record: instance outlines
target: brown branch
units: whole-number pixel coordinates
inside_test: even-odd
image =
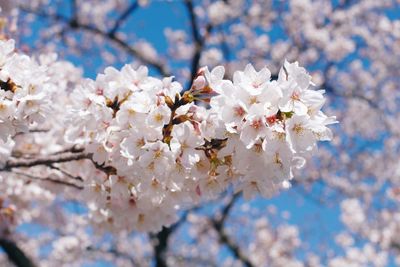
[[[79,20],[75,18],[68,18],[62,15],[58,14],[52,14],[45,12],[42,10],[35,10],[24,6],[20,6],[20,9],[26,13],[33,14],[37,16],[47,18],[55,21],[62,22],[66,23],[71,29],[76,30],[83,30],[94,34],[101,35],[105,39],[114,43],[120,46],[124,50],[128,53],[135,57],[145,64],[157,70],[161,75],[166,76],[171,76],[170,71],[163,63],[145,56],[137,49],[128,44],[128,43],[115,35],[115,33],[110,32],[110,33],[100,29],[92,25],[79,22]]]
[[[32,179],[33,180],[49,182],[60,185],[72,187],[76,189],[82,190],[83,188],[83,186],[82,185],[78,185],[74,183],[49,177],[40,177],[25,173],[26,172],[14,171],[12,172],[18,175],[24,176],[28,179]]]
[[[194,12],[194,8],[192,0],[185,0],[185,4],[189,14],[191,26],[192,35],[195,42],[199,44],[203,41],[200,35],[199,31],[199,27],[197,23],[196,17]]]
[[[74,146],[66,148],[56,152],[52,153],[53,155],[60,154],[68,152],[75,153],[83,152],[85,148],[75,145]]]
[[[209,266],[216,267],[220,266],[210,258],[203,257],[199,256],[198,257],[192,256],[183,255],[179,254],[175,254],[177,255],[171,255],[169,256],[175,258],[175,261],[179,263],[180,264],[186,264],[182,266],[193,266],[194,264],[198,264],[195,266]]]
[[[168,247],[168,241],[170,236],[172,232],[171,228],[169,228],[163,227],[162,231],[161,231],[155,235],[151,235],[151,237],[154,241],[155,242],[154,247],[154,255],[155,259],[156,267],[168,267],[167,263],[165,259],[165,253]]]
[[[156,267],[166,267],[168,266],[165,259],[165,253],[168,247],[168,241],[172,233],[174,233],[178,228],[180,226],[187,220],[187,217],[190,212],[197,210],[200,206],[195,206],[189,210],[185,211],[178,221],[174,224],[168,228],[164,227],[163,228],[159,233],[155,234],[150,234],[150,238],[154,240],[154,242],[155,242],[153,247],[154,251],[154,255],[156,262]]]
[[[72,0],[71,3],[71,16],[73,19],[77,19],[78,15],[78,7],[77,0]]]
[[[124,21],[131,15],[133,11],[139,7],[139,5],[138,1],[135,1],[131,3],[115,22],[113,27],[109,32],[108,34],[112,36],[116,33]]]
[[[114,248],[111,248],[107,250],[101,248],[91,247],[93,246],[88,246],[86,249],[87,251],[97,253],[103,254],[107,253],[113,255],[113,256],[123,258],[129,260],[129,261],[131,264],[131,266],[136,266],[134,267],[140,266],[138,262],[130,255],[128,253],[122,252]]]
[[[234,194],[228,203],[223,209],[221,213],[221,217],[217,220],[216,221],[221,224],[225,224],[225,222],[230,212],[230,211],[233,207],[236,202],[239,198],[239,193],[235,193],[237,194]]]
[[[42,165],[51,167],[51,164],[58,163],[74,161],[91,158],[89,154],[82,152],[75,153],[67,152],[67,153],[51,155],[39,156],[36,158],[31,159],[17,158],[12,158],[7,161],[4,167],[0,168],[0,171],[9,171],[13,168],[30,167]]]
[[[194,6],[192,0],[185,0],[185,4],[189,14],[192,34],[195,50],[191,64],[191,80],[189,88],[191,87],[191,85],[196,77],[200,62],[201,54],[205,44],[206,39],[214,27],[210,24],[208,24],[205,29],[205,33],[203,37],[201,37],[199,30],[199,26],[197,22],[196,17],[194,10]]]
[[[238,245],[230,237],[226,231],[224,227],[227,218],[228,218],[230,210],[232,209],[235,203],[239,198],[239,194],[237,193],[232,196],[232,197],[228,203],[223,209],[219,218],[214,218],[211,222],[211,224],[218,235],[220,243],[226,245],[226,246],[238,260],[239,260],[247,267],[252,267],[254,266]]]
[[[19,132],[14,135],[13,138],[17,136],[22,135],[34,133],[46,133],[50,131],[47,129],[42,129],[38,128],[36,129],[31,129],[26,132]]]
[[[79,176],[75,176],[63,169],[59,167],[54,165],[55,164],[51,164],[50,167],[51,168],[56,170],[60,172],[64,175],[71,179],[76,180],[82,182],[83,180],[83,178]]]
[[[102,171],[106,174],[109,175],[113,175],[117,173],[117,171],[114,167],[110,166],[106,166],[103,162],[103,164],[99,164],[96,162],[91,158],[91,160],[94,165],[97,169]]]
[[[219,33],[221,36],[221,40],[222,38],[220,45],[223,55],[224,56],[226,73],[225,75],[230,77],[232,76],[231,73],[229,66],[231,55],[230,47],[229,47],[225,33],[223,31],[223,27],[220,26],[219,29]]]
[[[8,257],[8,258],[15,266],[20,267],[34,267],[36,266],[27,256],[18,246],[16,243],[10,240],[4,238],[0,238],[0,246],[1,246]]]

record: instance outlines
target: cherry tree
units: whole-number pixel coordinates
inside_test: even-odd
[[[0,256],[1,263],[22,266],[86,265],[153,266],[384,266],[399,262],[398,211],[399,191],[398,136],[400,7],[397,1],[316,1],[302,0],[280,1],[130,1],[126,0],[88,1],[20,1],[1,1],[0,83],[0,245],[4,251]],[[335,241],[313,240],[324,231],[317,221],[292,220],[289,213],[272,203],[280,199],[293,204],[308,201],[322,210],[337,209],[335,216],[342,226],[328,233]]]

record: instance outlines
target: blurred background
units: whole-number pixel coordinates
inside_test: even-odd
[[[92,79],[107,66],[121,67],[125,64],[146,65],[154,77],[173,76],[188,89],[199,67],[224,65],[228,78],[249,63],[259,68],[267,66],[275,77],[284,60],[297,61],[309,71],[317,89],[325,89],[327,101],[324,112],[329,115],[335,115],[340,123],[334,126],[334,140],[330,143],[320,143],[317,153],[308,160],[305,169],[296,173],[291,187],[270,199],[257,198],[247,202],[229,190],[221,198],[183,212],[178,223],[157,234],[129,233],[107,234],[99,237],[82,219],[86,212],[85,206],[72,198],[57,193],[53,203],[68,221],[66,225],[35,220],[35,216],[27,216],[15,230],[20,237],[20,247],[41,266],[229,266],[333,266],[400,266],[400,1],[396,0],[333,0],[292,0],[286,1],[258,0],[192,0],[102,0],[0,0],[2,23],[7,22],[2,35],[16,39],[18,49],[34,55],[57,52],[59,58],[70,61],[81,70],[84,76]],[[4,252],[0,257],[0,265],[10,265]],[[35,211],[35,200],[33,196],[26,212]]]

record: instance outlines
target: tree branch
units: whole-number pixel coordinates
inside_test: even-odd
[[[122,24],[129,16],[133,11],[139,7],[139,5],[138,1],[135,1],[130,4],[130,5],[120,16],[115,22],[113,27],[108,33],[108,35],[113,36],[114,36]]]
[[[168,267],[168,266],[165,259],[165,253],[167,249],[168,245],[168,241],[169,237],[173,231],[169,228],[163,227],[162,231],[161,231],[155,235],[151,235],[152,239],[154,239],[156,243],[155,242],[154,249],[154,255],[155,259],[156,267]]]
[[[197,71],[199,68],[201,53],[205,44],[205,40],[208,34],[212,31],[213,27],[210,23],[206,26],[206,30],[204,36],[205,37],[201,37],[199,30],[199,26],[197,22],[193,4],[192,0],[185,0],[185,4],[189,14],[191,26],[192,35],[194,43],[195,51],[191,64],[191,83],[189,89],[191,85],[196,77],[197,73]]]
[[[67,176],[67,177],[80,182],[83,182],[83,178],[79,176],[75,176],[63,169],[59,167],[54,165],[55,164],[51,164],[50,167],[51,168],[56,170],[60,172],[64,175]]]
[[[220,243],[225,244],[235,257],[243,263],[247,267],[252,267],[254,266],[250,261],[247,256],[243,253],[238,245],[230,238],[228,234],[224,228],[225,223],[230,211],[236,202],[239,198],[239,194],[237,193],[232,196],[232,197],[226,206],[222,210],[220,218],[215,218],[210,222],[218,235]]]
[[[156,267],[166,267],[168,266],[165,260],[165,253],[168,247],[168,241],[171,234],[174,233],[181,224],[186,221],[187,217],[190,212],[195,210],[199,207],[195,207],[191,209],[184,212],[184,213],[179,220],[168,228],[163,227],[162,231],[154,235],[150,235],[150,239],[151,238],[156,241],[155,245],[154,246],[154,253],[156,261]]]
[[[170,71],[163,63],[148,57],[143,54],[137,49],[133,47],[123,40],[115,35],[114,33],[110,33],[100,29],[92,25],[82,23],[77,19],[71,18],[71,19],[59,14],[50,14],[40,10],[31,9],[20,5],[20,9],[26,13],[33,14],[37,16],[47,18],[52,20],[59,21],[66,23],[71,29],[78,30],[83,30],[94,34],[101,35],[105,39],[114,43],[120,46],[124,50],[128,53],[135,57],[145,64],[157,70],[161,75],[166,76],[171,76]]]
[[[5,166],[0,169],[0,171],[9,171],[13,168],[28,167],[43,165],[51,167],[52,164],[66,162],[75,161],[83,159],[89,159],[90,155],[86,153],[82,152],[76,153],[66,152],[68,153],[51,155],[41,156],[32,159],[18,158],[12,158],[6,162]]]
[[[107,250],[90,246],[89,245],[86,249],[86,250],[91,252],[105,254],[103,253],[108,253],[116,257],[118,257],[126,259],[131,263],[131,266],[138,267],[136,266],[140,266],[132,257],[132,256],[127,253],[123,252],[120,251],[115,248],[111,248]]]
[[[212,260],[212,259],[199,256],[197,257],[177,254],[175,255],[171,255],[172,257],[176,259],[176,261],[180,264],[187,264],[182,266],[192,266],[195,262],[197,265],[195,266],[207,266],[218,267],[219,265]]]
[[[10,240],[2,238],[0,238],[0,245],[3,249],[6,254],[7,254],[8,258],[15,266],[20,267],[35,267],[35,265],[26,255],[17,245],[16,243]]]
[[[40,181],[44,181],[53,183],[66,186],[72,187],[76,189],[82,190],[83,188],[83,186],[73,183],[66,181],[53,178],[49,177],[40,177],[25,173],[26,172],[14,171],[12,172],[15,173],[15,174],[24,176],[29,179]]]

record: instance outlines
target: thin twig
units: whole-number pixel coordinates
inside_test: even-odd
[[[227,218],[228,218],[230,210],[232,209],[235,203],[239,198],[239,193],[234,194],[228,203],[223,209],[219,218],[215,218],[211,220],[211,224],[214,228],[218,235],[219,239],[221,243],[226,245],[227,247],[237,259],[241,261],[246,267],[252,267],[254,266],[243,252],[239,246],[230,238],[224,227]]]
[[[82,190],[83,188],[83,186],[75,184],[70,182],[52,178],[50,177],[40,177],[25,173],[26,172],[16,171],[15,170],[12,172],[18,175],[24,176],[29,179],[40,181],[50,182],[53,183],[66,186],[72,187],[76,189]]]
[[[191,66],[191,83],[194,83],[193,82],[196,77],[200,62],[201,54],[205,44],[206,40],[206,39],[214,27],[210,24],[208,24],[205,28],[205,33],[203,37],[201,37],[199,29],[199,26],[197,22],[196,17],[194,10],[194,6],[192,0],[185,0],[185,5],[188,11],[190,19],[192,35],[195,49],[195,52],[192,59]]]
[[[111,34],[92,25],[86,24],[81,22],[77,19],[72,18],[68,18],[60,14],[54,13],[48,13],[41,10],[35,10],[24,6],[20,6],[20,10],[27,13],[57,21],[65,22],[71,29],[76,30],[83,30],[95,34],[99,35],[103,37],[107,40],[112,42],[120,46],[124,50],[128,53],[135,57],[145,64],[153,68],[158,71],[161,75],[166,76],[171,76],[170,72],[166,65],[158,59],[153,59],[148,57],[140,51],[129,44],[114,34]]]
[[[9,171],[13,168],[30,167],[42,165],[51,167],[51,164],[65,162],[75,161],[85,159],[89,159],[90,155],[86,153],[82,152],[78,153],[72,153],[68,152],[68,153],[52,155],[39,156],[36,158],[31,159],[17,158],[12,158],[7,161],[4,167],[0,168],[0,171]]]
[[[83,178],[79,176],[75,176],[66,171],[59,167],[54,165],[55,164],[51,164],[50,167],[51,168],[57,170],[66,176],[74,180],[76,180],[82,182],[83,180]]]
[[[113,36],[118,30],[124,21],[131,15],[133,11],[139,7],[139,5],[138,1],[134,1],[128,7],[120,16],[115,22],[113,28],[109,31],[108,35]]]

